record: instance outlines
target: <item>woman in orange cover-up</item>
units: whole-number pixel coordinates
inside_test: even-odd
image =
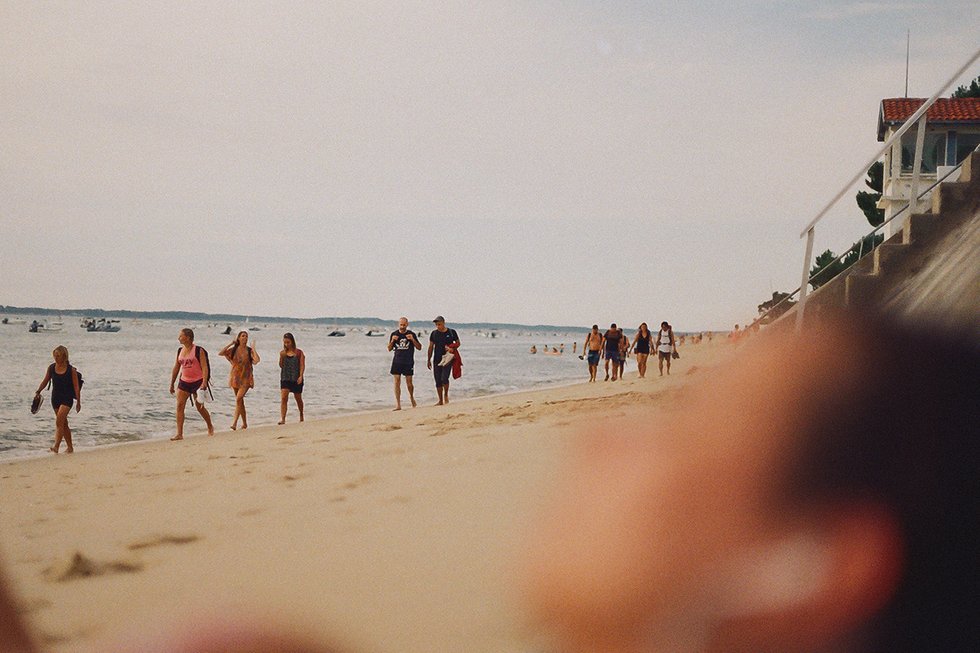
[[[249,335],[247,331],[240,331],[235,339],[220,351],[219,355],[224,356],[231,364],[231,369],[229,377],[229,385],[236,394],[236,405],[234,417],[231,429],[236,431],[239,417],[241,417],[243,430],[247,428],[247,416],[244,398],[249,389],[254,387],[253,365],[260,363],[260,358],[254,346],[248,346]]]

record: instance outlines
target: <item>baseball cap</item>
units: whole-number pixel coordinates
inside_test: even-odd
[[[439,315],[434,318],[433,323],[436,323],[445,322],[445,318],[441,315]]]

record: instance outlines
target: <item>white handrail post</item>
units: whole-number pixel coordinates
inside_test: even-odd
[[[795,328],[798,333],[802,330],[805,305],[808,291],[809,279],[809,264],[813,253],[814,235],[815,226],[811,226],[806,233],[807,238],[803,266],[802,279],[800,289],[800,296],[798,302]]]
[[[917,129],[915,150],[913,160],[913,171],[910,191],[909,206],[905,220],[908,220],[909,216],[917,211],[921,169],[924,145],[924,141],[926,130],[927,114],[923,114],[919,120]]]

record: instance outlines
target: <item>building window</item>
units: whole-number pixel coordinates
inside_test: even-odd
[[[980,145],[980,134],[974,133],[958,133],[956,143],[956,164],[961,162]]]
[[[946,152],[946,132],[941,133],[926,133],[924,143],[920,173],[935,173],[938,165],[944,165]],[[902,160],[901,167],[902,173],[912,173],[916,138],[915,130],[911,130],[902,136]]]

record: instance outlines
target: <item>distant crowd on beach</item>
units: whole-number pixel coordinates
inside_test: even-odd
[[[652,333],[645,322],[640,324],[632,338],[628,338],[623,329],[613,322],[603,334],[596,323],[585,337],[580,359],[588,359],[589,371],[589,382],[595,382],[600,361],[605,360],[605,381],[614,381],[622,379],[627,359],[632,355],[636,360],[639,378],[645,378],[649,356],[656,356],[660,376],[670,373],[671,361],[679,358],[678,346],[684,346],[686,338],[690,338],[691,344],[700,344],[706,337],[710,343],[713,336],[712,332],[675,336],[673,328],[667,321],[663,321],[658,332]],[[547,355],[560,355],[564,353],[565,346],[562,342],[558,347],[544,345],[540,353]],[[532,345],[529,350],[530,355],[539,353],[538,346]],[[577,353],[577,340],[572,345],[572,354]]]

